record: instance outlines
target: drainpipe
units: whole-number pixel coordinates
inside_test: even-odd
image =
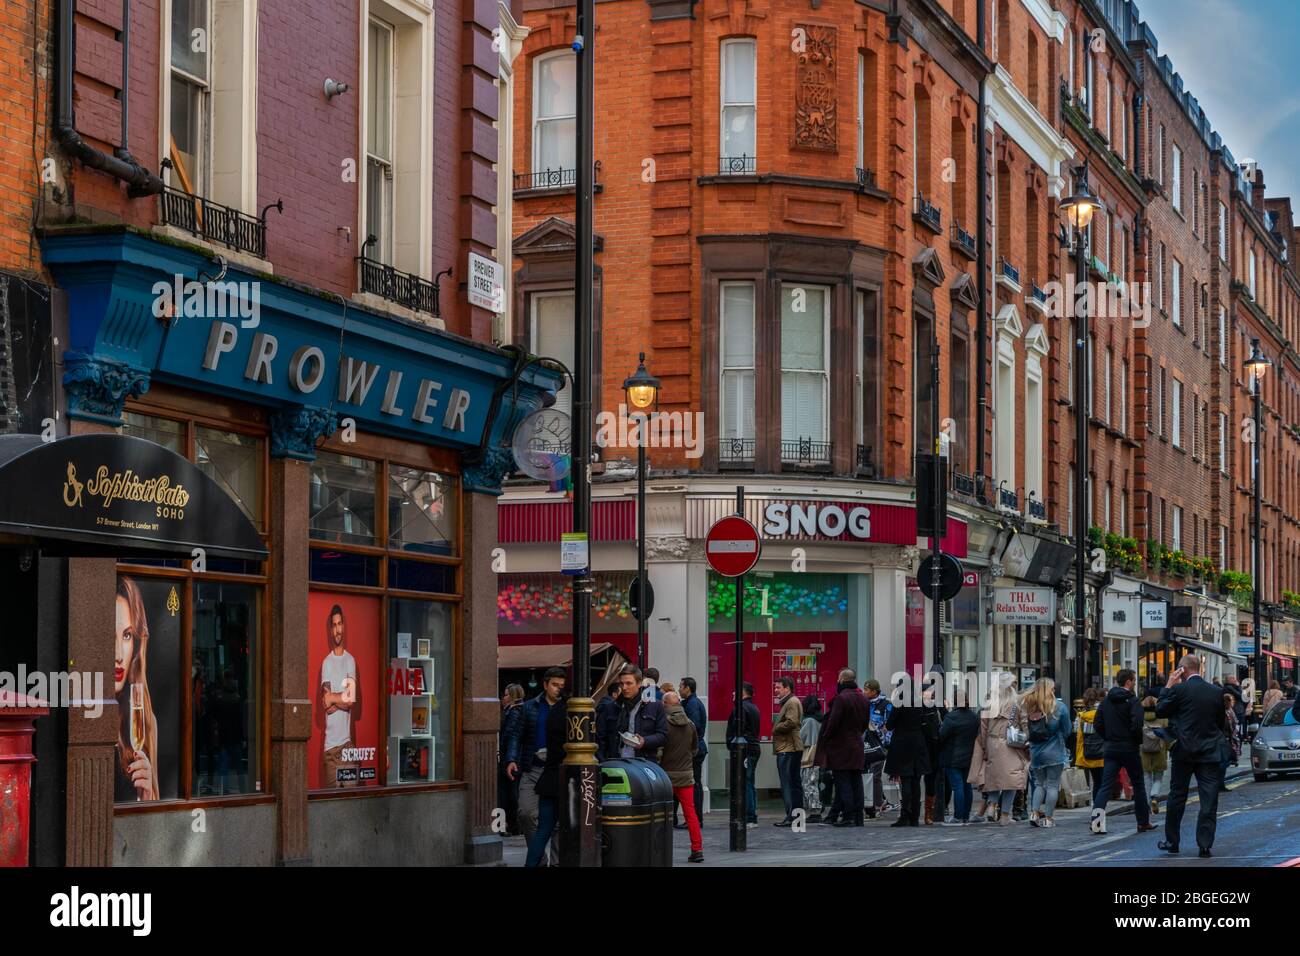
[[[982,502],[988,501],[985,494],[985,439],[987,402],[986,341],[988,337],[987,311],[988,287],[987,235],[988,203],[986,144],[986,115],[987,77],[981,77],[977,121],[977,177],[978,187],[977,260],[977,280],[978,310],[976,326],[977,354],[977,414],[975,466],[976,496]],[[986,45],[986,0],[977,0],[977,44],[983,52]]]
[[[56,137],[66,152],[86,166],[109,174],[129,184],[128,195],[134,198],[162,193],[164,185],[160,178],[131,158],[126,148],[127,100],[127,43],[129,36],[129,1],[124,0],[122,119],[122,146],[117,156],[111,156],[87,144],[76,130],[73,103],[73,80],[75,69],[75,45],[74,0],[58,0],[58,49],[57,53],[58,87],[57,117],[54,130]]]

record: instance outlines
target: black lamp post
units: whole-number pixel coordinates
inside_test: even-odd
[[[646,622],[649,612],[649,591],[645,563],[646,539],[645,516],[646,482],[646,442],[651,420],[657,408],[660,381],[649,374],[645,364],[645,353],[639,353],[639,363],[635,373],[623,383],[628,404],[639,412],[637,435],[637,551],[636,605],[638,666],[644,671],[648,662]]]
[[[1253,408],[1252,476],[1253,480],[1253,556],[1252,589],[1254,650],[1254,674],[1257,693],[1262,692],[1265,685],[1265,672],[1262,648],[1261,615],[1262,560],[1261,547],[1261,523],[1262,477],[1260,469],[1261,421],[1261,400],[1262,380],[1271,362],[1260,351],[1258,338],[1252,338],[1251,353],[1243,366],[1251,377]]]
[[[1060,207],[1071,227],[1075,272],[1074,314],[1076,319],[1074,384],[1076,433],[1074,499],[1074,529],[1076,553],[1075,608],[1074,622],[1076,683],[1072,694],[1081,696],[1086,678],[1087,622],[1085,587],[1089,518],[1087,473],[1088,463],[1088,442],[1089,334],[1087,285],[1088,277],[1088,226],[1093,215],[1100,207],[1100,202],[1090,191],[1087,180],[1087,161],[1075,170],[1074,192],[1060,201]]]

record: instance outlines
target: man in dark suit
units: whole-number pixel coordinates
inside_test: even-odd
[[[1221,750],[1225,743],[1226,716],[1222,689],[1207,682],[1200,676],[1201,662],[1199,657],[1189,654],[1183,657],[1158,698],[1155,712],[1157,718],[1167,718],[1177,741],[1170,753],[1172,772],[1165,828],[1165,840],[1159,842],[1158,848],[1175,854],[1179,852],[1180,827],[1188,795],[1190,778],[1195,773],[1200,803],[1196,831],[1200,857],[1210,857],[1215,833],[1219,790],[1222,781]]]

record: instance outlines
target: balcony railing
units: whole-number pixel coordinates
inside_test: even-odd
[[[833,446],[831,442],[817,441],[807,438],[799,439],[781,442],[781,459],[784,464],[807,465],[830,465]]]
[[[1019,499],[1017,493],[1013,490],[1005,488],[999,488],[999,501],[1000,507],[1006,511],[1015,512],[1019,511]]]
[[[1031,280],[1030,287],[1030,292],[1031,298],[1043,304],[1047,303],[1047,293],[1035,282]]]
[[[374,294],[412,310],[427,312],[434,316],[440,316],[439,289],[437,285],[423,278],[396,270],[392,266],[360,255],[357,259],[360,267],[360,292]]]
[[[1034,497],[1030,497],[1026,503],[1026,515],[1028,519],[1036,521],[1047,522],[1047,511],[1045,502],[1041,501]]]
[[[999,274],[1019,287],[1021,280],[1021,274],[1019,269],[1012,265],[1006,258],[999,257]]]
[[[976,240],[974,236],[964,230],[958,222],[954,222],[951,227],[951,242],[968,255],[972,257],[976,256]]]
[[[756,156],[742,155],[736,156],[721,156],[719,160],[719,175],[753,175],[756,171]]]
[[[514,174],[514,190],[536,190],[574,188],[576,184],[576,168],[562,168],[552,169],[548,168],[537,172]]]
[[[919,192],[915,197],[914,214],[914,219],[924,224],[936,232],[941,232],[942,224],[942,214],[940,209],[926,200]]]
[[[954,471],[952,474],[952,488],[954,493],[971,497],[975,497],[976,493],[976,483],[973,476],[964,474]]]
[[[878,187],[876,172],[871,168],[856,167],[855,172],[858,186],[863,189],[877,189]]]
[[[858,444],[856,448],[855,463],[858,473],[866,477],[875,477],[875,470],[872,455],[873,447],[862,444]]]
[[[266,258],[266,231],[265,218],[255,218],[240,211],[172,187],[165,187],[160,197],[162,223],[187,231],[209,242],[217,243],[262,259]]]
[[[721,464],[752,464],[755,458],[756,439],[739,438],[720,438],[719,460]]]

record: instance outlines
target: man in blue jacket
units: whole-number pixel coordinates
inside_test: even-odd
[[[697,695],[697,681],[691,677],[683,677],[679,682],[679,690],[684,711],[696,728],[698,739],[698,748],[693,760],[694,783],[694,799],[697,818],[703,823],[703,796],[704,792],[702,767],[708,752],[707,739],[707,708]],[[674,823],[677,829],[686,829],[686,823]]]
[[[522,719],[507,728],[504,759],[507,773],[511,780],[521,779],[518,814],[520,827],[529,843],[538,828],[539,802],[536,786],[545,766],[546,736],[546,724],[549,711],[560,705],[567,680],[566,670],[553,666],[543,673],[542,692],[524,704]]]
[[[617,701],[620,708],[616,720],[611,721],[605,732],[605,738],[600,748],[605,757],[644,757],[658,762],[659,752],[667,741],[667,718],[660,701],[645,699],[642,694],[642,672],[635,665],[627,664],[620,670],[618,678],[621,691]]]

